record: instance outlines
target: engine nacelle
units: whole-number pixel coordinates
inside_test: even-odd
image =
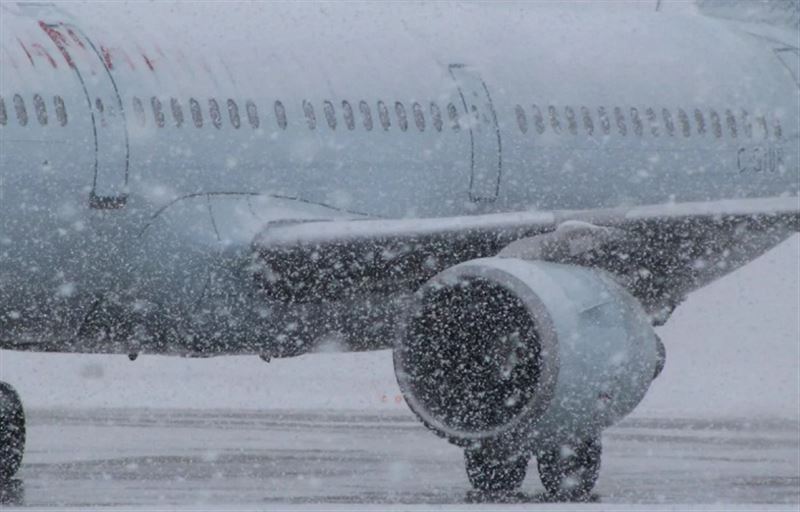
[[[410,407],[428,427],[456,444],[465,446],[481,440],[503,439],[525,450],[571,438],[589,439],[627,414],[641,401],[663,362],[663,351],[641,305],[606,273],[588,268],[547,262],[495,257],[470,261],[447,269],[430,280],[419,291],[394,351],[396,377]]]

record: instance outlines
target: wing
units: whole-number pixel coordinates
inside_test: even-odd
[[[676,305],[689,292],[745,264],[800,229],[800,198],[787,197],[692,203],[682,203],[585,211],[525,212],[438,219],[358,220],[316,221],[268,226],[254,240],[258,280],[269,297],[286,303],[355,302],[364,297],[389,297],[412,292],[428,279],[449,266],[474,258],[498,255],[545,259],[600,268],[614,273],[641,302],[657,323],[665,320]]]

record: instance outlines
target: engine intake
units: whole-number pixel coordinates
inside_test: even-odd
[[[658,342],[647,317],[637,301],[605,273],[582,267],[554,263],[497,257],[470,261],[450,268],[434,277],[419,290],[394,351],[396,377],[410,407],[428,427],[456,444],[465,445],[478,440],[504,437],[534,444],[577,436],[587,439],[630,412],[641,401],[659,365]]]

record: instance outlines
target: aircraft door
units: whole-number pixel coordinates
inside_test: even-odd
[[[495,200],[498,194],[502,169],[501,137],[496,114],[488,88],[478,73],[462,64],[450,64],[449,71],[456,85],[463,113],[460,117],[460,125],[468,131],[470,139],[470,180],[469,191],[470,199],[475,202],[490,202]]]
[[[124,207],[126,203],[129,159],[129,139],[122,100],[109,66],[97,47],[79,28],[71,24],[39,22],[39,24],[56,46],[80,82],[91,117],[94,159],[91,190],[88,198],[90,207],[96,209],[119,209]]]

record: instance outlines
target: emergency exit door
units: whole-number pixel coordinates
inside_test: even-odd
[[[120,209],[126,205],[129,159],[129,139],[122,100],[112,73],[95,44],[76,26],[64,23],[50,23],[40,22],[41,27],[54,43],[79,82],[85,94],[86,106],[90,112],[93,146],[88,149],[94,153],[94,163],[91,172],[91,189],[88,199],[90,208],[101,209]]]
[[[463,114],[460,118],[460,125],[468,132],[470,140],[470,172],[469,195],[471,200],[477,202],[490,202],[495,200],[498,194],[502,169],[502,147],[496,112],[488,89],[484,81],[477,72],[462,64],[450,64],[449,71],[456,85]]]

